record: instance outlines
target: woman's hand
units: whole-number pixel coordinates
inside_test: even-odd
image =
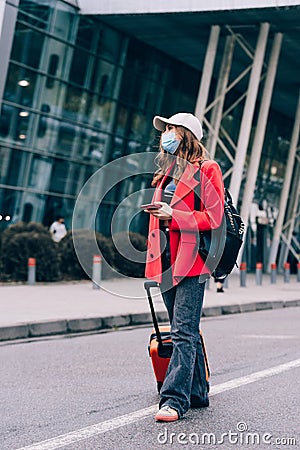
[[[156,205],[162,205],[160,206],[162,207],[157,210],[146,211],[148,212],[161,220],[171,220],[173,211],[172,209],[167,203],[163,202],[155,202]]]

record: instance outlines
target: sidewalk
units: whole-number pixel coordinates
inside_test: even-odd
[[[126,326],[133,326],[152,323],[148,304],[143,286],[144,279],[116,279],[103,281],[100,289],[93,289],[91,281],[46,284],[38,283],[34,286],[22,285],[0,285],[0,341],[14,339],[106,329],[114,329]],[[228,281],[228,286],[224,293],[216,293],[216,286],[211,278],[209,287],[206,291],[203,312],[204,317],[294,306],[300,306],[300,284],[297,280],[296,275],[291,275],[289,283],[284,283],[282,277],[278,275],[276,284],[271,285],[269,276],[265,273],[262,286],[256,286],[255,275],[247,274],[247,287],[240,287],[239,274],[232,274]],[[167,321],[166,311],[158,289],[153,289],[154,301],[159,321]]]

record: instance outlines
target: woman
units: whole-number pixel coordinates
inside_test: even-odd
[[[156,116],[153,121],[154,127],[162,132],[158,160],[159,169],[154,176],[152,184],[155,188],[153,203],[160,207],[156,210],[145,210],[150,214],[146,273],[146,277],[160,283],[163,299],[167,309],[170,321],[173,352],[163,385],[160,392],[160,409],[154,418],[158,421],[176,421],[191,407],[207,407],[209,404],[205,372],[204,358],[200,341],[199,328],[205,285],[205,281],[209,276],[209,272],[198,252],[198,231],[219,228],[223,215],[224,193],[221,170],[216,162],[205,160],[205,148],[200,142],[203,136],[201,124],[195,116],[189,113],[178,113],[168,119]],[[200,207],[195,211],[195,196],[198,191],[200,196]]]

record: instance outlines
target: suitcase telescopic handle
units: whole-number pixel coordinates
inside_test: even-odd
[[[144,287],[147,293],[148,300],[152,317],[153,321],[154,327],[159,345],[163,347],[163,344],[156,316],[152,299],[150,289],[155,287],[159,287],[158,283],[154,281],[145,281],[144,283]]]
[[[155,287],[159,287],[159,283],[155,281],[145,281],[144,283],[144,287],[147,291],[148,290],[151,288]]]

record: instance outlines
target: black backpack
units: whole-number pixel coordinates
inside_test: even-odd
[[[242,219],[233,204],[232,198],[228,190],[225,188],[224,210],[224,214],[222,223],[220,227],[214,230],[203,231],[199,232],[199,252],[201,256],[213,277],[221,280],[226,278],[231,272],[236,264],[239,252],[242,245],[245,226]],[[200,197],[195,191],[195,210],[200,210]],[[199,171],[199,182],[200,180],[200,169]],[[199,191],[200,189],[201,183],[199,183]]]

